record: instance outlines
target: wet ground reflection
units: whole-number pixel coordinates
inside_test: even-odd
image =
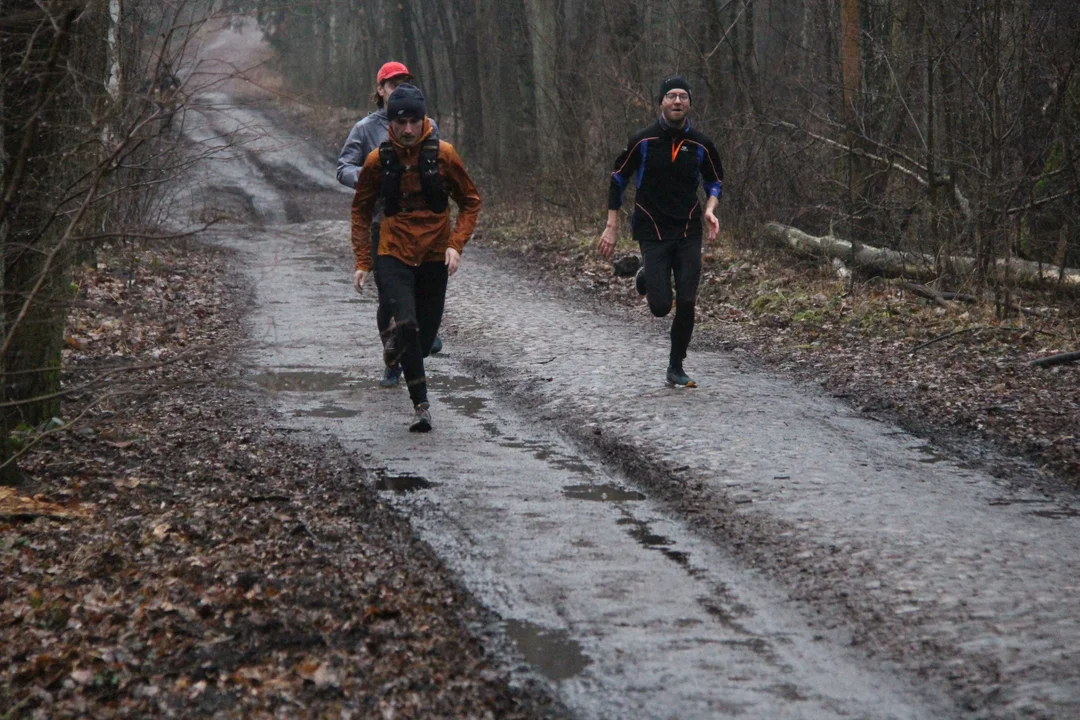
[[[507,636],[513,640],[524,659],[545,677],[557,681],[575,676],[592,662],[583,652],[580,645],[569,637],[569,633],[562,630],[551,630],[526,621],[510,619],[505,622]]]

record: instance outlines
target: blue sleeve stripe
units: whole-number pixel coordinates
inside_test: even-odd
[[[627,179],[621,176],[619,173],[615,172],[616,173],[612,173],[612,177],[619,186],[621,188],[625,188],[627,183]]]
[[[645,169],[648,145],[648,141],[640,143],[640,155],[641,153],[640,165],[637,174],[636,185],[637,189],[641,187]]]
[[[722,195],[722,182],[719,181],[707,184],[705,187],[707,194],[711,197],[716,197],[718,200]]]

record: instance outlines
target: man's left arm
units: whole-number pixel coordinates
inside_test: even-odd
[[[446,167],[447,191],[454,200],[459,210],[449,242],[447,253],[447,264],[452,274],[457,268],[463,248],[475,230],[481,205],[481,199],[477,189],[455,149],[448,144],[442,143],[440,150],[445,153]]]
[[[341,184],[355,189],[362,166],[370,149],[366,147],[363,124],[357,122],[350,131],[337,161],[337,179]]]
[[[700,173],[703,186],[708,197],[704,211],[704,217],[707,228],[707,239],[711,242],[716,239],[719,229],[719,223],[715,214],[715,210],[722,195],[723,183],[723,169],[719,154],[711,141],[706,140],[703,144],[705,152],[701,162]]]
[[[351,241],[355,258],[354,283],[357,292],[361,291],[368,274],[375,267],[370,244],[372,214],[380,191],[381,173],[378,150],[371,152],[362,166],[351,208]]]

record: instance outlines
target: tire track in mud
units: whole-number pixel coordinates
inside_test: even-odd
[[[730,355],[692,349],[688,367],[696,367],[705,387],[692,391],[665,390],[658,379],[664,360],[666,322],[643,318],[638,311],[595,307],[590,300],[520,271],[516,263],[483,252],[485,281],[470,281],[469,302],[449,319],[464,339],[487,343],[493,350],[466,359],[466,366],[537,422],[555,424],[585,452],[594,451],[748,566],[758,568],[791,588],[792,596],[817,613],[816,627],[847,628],[851,643],[871,656],[895,662],[948,691],[963,710],[984,717],[1065,717],[1080,712],[1080,684],[1070,660],[1080,647],[1075,581],[1080,560],[1074,516],[1053,512],[1057,501],[1022,483],[997,479],[928,450],[925,442],[885,424],[870,421],[817,391],[741,367]]]

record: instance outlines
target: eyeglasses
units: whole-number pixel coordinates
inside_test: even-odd
[[[690,100],[690,95],[684,92],[669,92],[665,94],[664,99],[672,102],[677,100],[685,102]]]

